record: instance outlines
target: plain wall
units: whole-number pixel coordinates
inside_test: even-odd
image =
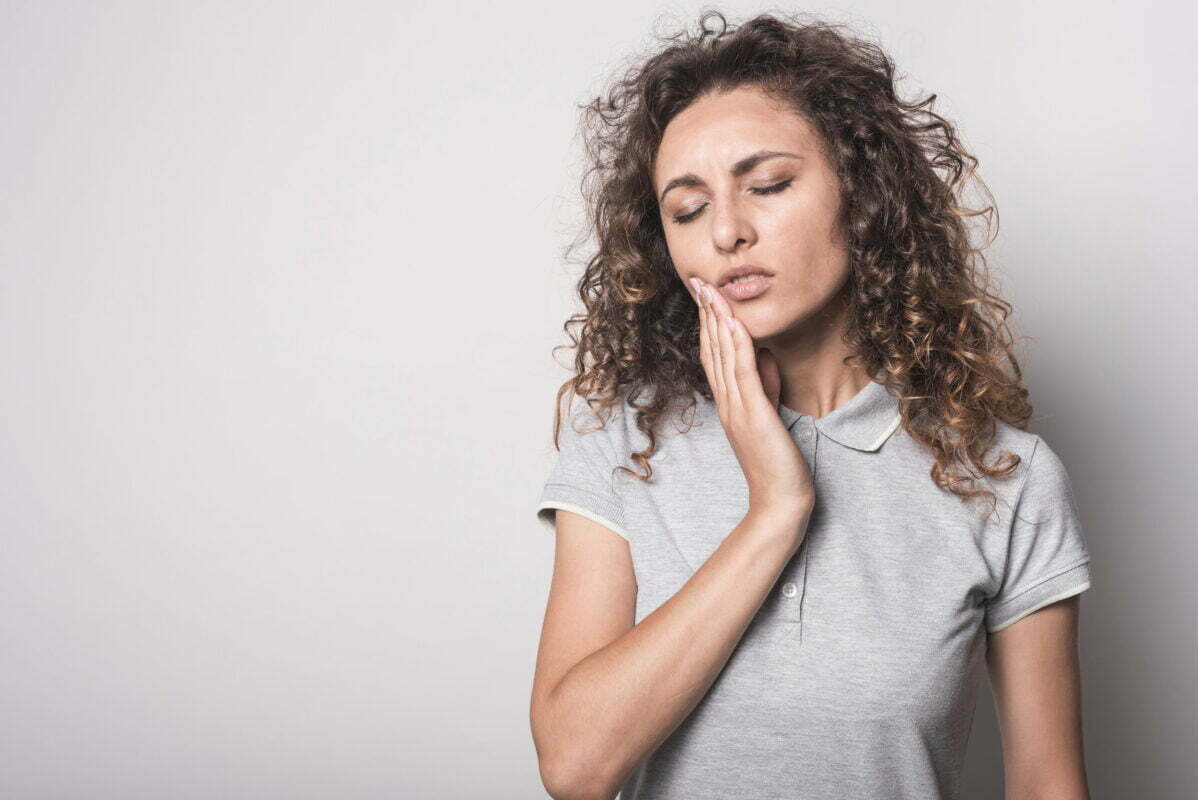
[[[578,269],[560,256],[579,223],[577,110],[627,56],[650,44],[649,34],[695,25],[699,4],[603,4],[7,2],[0,11],[0,308],[0,610],[0,796],[7,798],[542,798],[528,718],[529,690],[554,549],[533,510],[552,457],[553,392],[568,373],[553,361]],[[1081,613],[1086,760],[1094,798],[1178,798],[1196,785],[1194,456],[1195,146],[1193,13],[1181,4],[911,2],[802,7],[878,39],[897,60],[907,93],[936,91],[937,110],[956,121],[999,205],[1000,235],[987,255],[1016,314],[1036,430],[1062,455],[1074,484],[1094,562]],[[1001,759],[990,694],[983,690],[971,736],[966,797],[1001,799]],[[736,21],[766,8],[740,3],[721,6]]]

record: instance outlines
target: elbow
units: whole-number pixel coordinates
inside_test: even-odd
[[[613,789],[608,779],[584,759],[560,757],[552,760],[548,759],[542,760],[539,766],[542,781],[548,794],[555,800],[613,800],[619,789]]]
[[[576,733],[561,729],[549,708],[550,700],[546,698],[534,698],[531,713],[532,730],[541,780],[548,794],[555,800],[613,800],[619,792],[620,784],[597,754],[596,741],[579,741]]]

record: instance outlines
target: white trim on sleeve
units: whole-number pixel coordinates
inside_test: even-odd
[[[613,531],[630,543],[631,539],[629,535],[622,527],[584,507],[560,500],[546,500],[538,505],[537,510],[538,516],[547,526],[551,534],[556,531],[555,518],[551,518],[547,515],[540,515],[540,511],[551,508],[565,510],[575,513],[599,524]]]
[[[1057,594],[1047,597],[1013,617],[998,624],[993,627],[988,628],[989,633],[993,633],[1003,629],[1034,612],[1046,606],[1086,590],[1090,587],[1090,581],[1085,581]]]

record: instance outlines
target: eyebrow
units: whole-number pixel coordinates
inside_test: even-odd
[[[743,158],[734,163],[730,171],[734,177],[738,177],[750,171],[760,163],[766,160],[777,157],[789,157],[798,159],[803,158],[795,153],[783,151],[761,150]],[[674,188],[681,186],[697,186],[706,185],[704,181],[693,173],[687,173],[669,181],[659,196],[659,203],[664,200],[665,195]]]

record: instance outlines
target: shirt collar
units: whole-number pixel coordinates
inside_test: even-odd
[[[813,420],[815,428],[822,434],[845,446],[862,451],[876,451],[899,426],[901,422],[898,399],[890,393],[884,385],[872,379],[851,399],[828,414]],[[813,419],[807,414],[801,414],[780,404],[779,412],[788,429],[792,429],[801,418]]]

